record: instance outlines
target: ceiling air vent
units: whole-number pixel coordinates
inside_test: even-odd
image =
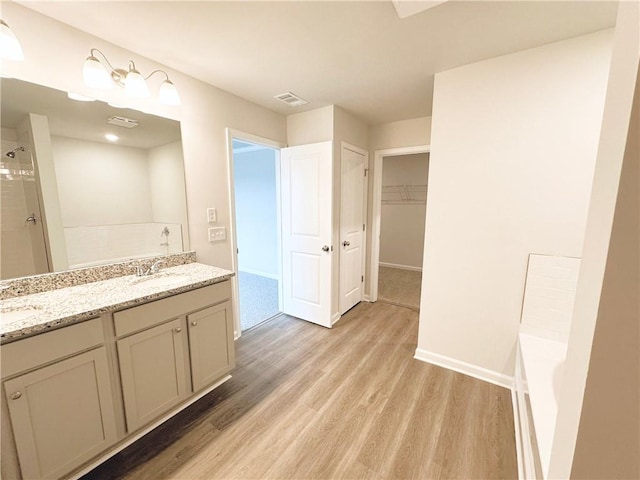
[[[288,92],[277,95],[273,97],[283,102],[292,107],[296,107],[304,105],[308,103],[307,101],[294,94],[292,92]]]
[[[109,124],[127,128],[133,128],[139,126],[139,121],[125,117],[115,115],[108,118],[107,123]]]

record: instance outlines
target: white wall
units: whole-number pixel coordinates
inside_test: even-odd
[[[278,250],[276,172],[276,165],[275,150],[264,148],[244,153],[234,153],[234,174],[237,240],[239,253],[238,258],[238,266],[239,270],[276,278],[279,272],[278,263],[279,254]]]
[[[593,478],[640,478],[640,219],[640,82],[636,80],[634,107],[614,215],[612,231],[589,367],[571,477],[580,479]]]
[[[287,145],[292,146],[309,144],[333,140],[334,110],[334,105],[328,106],[305,112],[291,114],[286,117],[287,131]]]
[[[209,243],[207,234],[206,207],[216,207],[218,211],[218,225],[229,227],[230,211],[228,189],[226,131],[227,127],[285,143],[286,135],[286,118],[222,90],[98,38],[39,14],[23,6],[6,1],[2,5],[2,17],[19,37],[25,54],[25,62],[3,62],[3,72],[13,77],[59,89],[74,91],[106,101],[122,103],[146,112],[180,120],[185,160],[185,173],[189,219],[190,246],[197,251],[198,261],[231,269],[231,247],[229,241]],[[160,105],[155,98],[134,100],[126,97],[123,90],[97,91],[84,86],[81,76],[81,67],[91,48],[100,48],[116,66],[126,65],[130,59],[134,59],[139,70],[144,73],[159,68],[166,70],[179,91],[183,103],[179,108]],[[152,80],[152,89],[158,89],[159,83]]]
[[[634,92],[637,83],[640,54],[640,5],[636,2],[621,2],[618,11],[606,100],[581,264],[568,349],[558,407],[558,414],[550,466],[550,477],[559,478],[636,478],[639,466],[638,395],[638,290],[638,200],[638,112],[636,107],[634,122],[630,125]]]
[[[422,269],[425,226],[426,203],[419,204],[411,203],[393,203],[387,204],[383,202],[381,209],[380,246],[380,262],[415,269]],[[383,158],[382,186],[415,185],[426,185],[428,180],[428,154],[415,154],[389,157]]]
[[[432,117],[419,117],[419,118],[404,120],[369,127],[369,134],[371,154],[376,150],[396,148],[423,145],[429,145],[431,141],[431,133]]]
[[[147,151],[142,149],[82,140],[58,136],[51,136],[63,227],[107,225],[154,222],[154,217],[152,208],[149,175],[147,164]]]
[[[608,30],[480,62],[437,74],[435,81],[432,133],[420,321],[417,355],[421,358],[488,372],[499,377],[512,375],[528,253],[580,257],[599,137],[611,50],[612,31]]]

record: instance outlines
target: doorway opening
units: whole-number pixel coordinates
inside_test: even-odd
[[[280,219],[279,184],[279,149],[273,146],[261,144],[254,141],[233,136],[231,141],[232,153],[232,188],[234,217],[233,221],[234,243],[237,276],[236,280],[239,324],[236,325],[237,335],[250,329],[276,316],[282,311],[281,286]]]
[[[377,300],[419,310],[421,289],[429,160],[429,146],[421,146],[402,149],[394,149],[376,152],[376,162],[374,176],[374,223],[371,273],[371,301]]]

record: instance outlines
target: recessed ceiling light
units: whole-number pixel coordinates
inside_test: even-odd
[[[90,102],[95,101],[95,99],[90,97],[75,93],[71,92],[68,92],[67,95],[69,99],[86,102]]]
[[[108,141],[113,142],[117,141],[119,138],[117,135],[109,133],[108,133],[104,135],[106,136],[105,137]]]

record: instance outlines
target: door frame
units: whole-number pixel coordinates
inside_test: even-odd
[[[380,247],[382,180],[383,159],[387,157],[401,156],[413,154],[430,153],[430,145],[418,145],[416,146],[404,147],[376,150],[374,154],[373,187],[371,239],[370,276],[370,284],[369,301],[373,302],[377,301],[378,295],[378,278]]]
[[[361,274],[364,278],[361,290],[361,302],[367,299],[365,294],[366,276],[366,256],[368,245],[367,239],[368,221],[367,217],[368,207],[368,192],[369,188],[368,173],[370,172],[369,165],[369,151],[356,146],[345,141],[341,141],[340,158],[340,172],[342,171],[342,156],[343,150],[347,149],[364,156],[364,168],[365,174],[363,178],[364,187],[363,188],[363,208],[364,216],[363,220],[365,227],[362,237],[362,244],[361,248],[362,252]],[[338,237],[338,248],[339,252],[338,261],[338,279],[341,278],[343,264],[342,259],[343,250],[340,248],[340,236],[342,232],[342,195],[340,195],[340,204],[339,209],[340,215]],[[342,286],[339,280],[338,285],[338,291],[339,295],[338,302],[338,314],[342,315],[340,304],[342,297]],[[342,173],[341,178],[340,189],[342,189]]]
[[[242,334],[240,322],[239,297],[239,282],[237,234],[235,195],[234,161],[233,154],[233,139],[248,142],[275,149],[276,185],[276,213],[278,282],[278,307],[281,312],[283,304],[282,291],[282,252],[280,170],[280,149],[286,147],[284,143],[231,128],[226,128],[228,185],[230,216],[230,224],[229,233],[232,263],[232,269],[236,274],[231,278],[232,296],[232,308],[234,324],[234,340],[240,338]]]

